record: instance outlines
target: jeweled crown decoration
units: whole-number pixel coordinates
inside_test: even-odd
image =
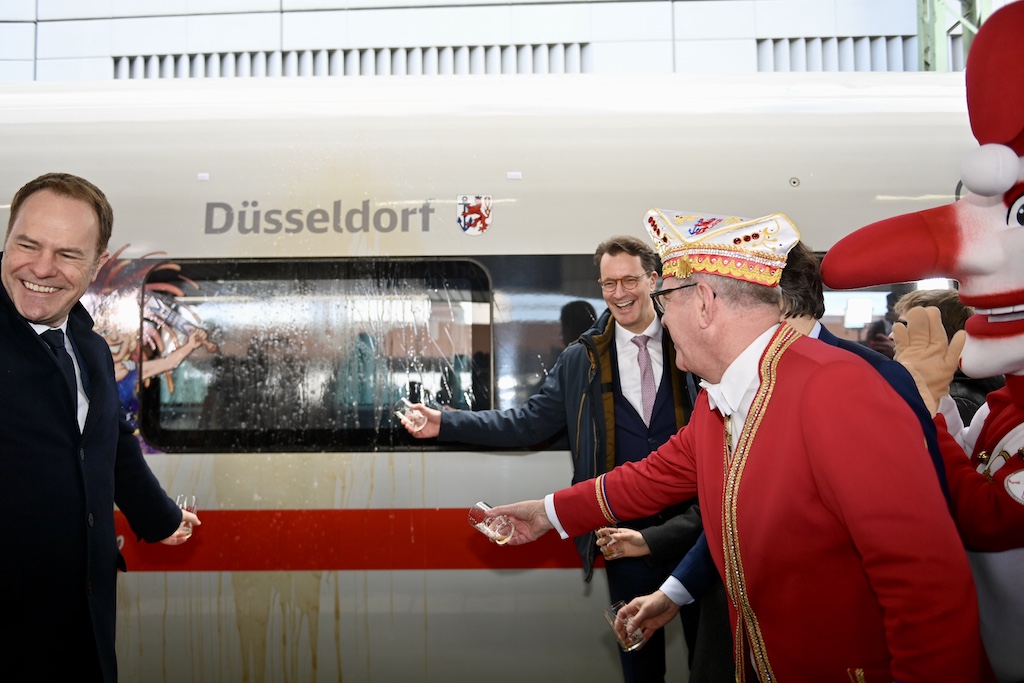
[[[661,258],[664,277],[688,278],[694,271],[744,280],[771,287],[778,285],[789,252],[800,238],[798,230],[789,218],[780,213],[752,219],[660,209],[652,209],[645,215],[645,225]]]

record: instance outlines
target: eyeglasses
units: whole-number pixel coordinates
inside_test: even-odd
[[[633,276],[628,276],[616,279],[601,280],[597,281],[599,285],[604,292],[611,293],[615,291],[620,282],[625,290],[633,290],[649,273],[644,274]]]
[[[685,289],[696,286],[698,282],[693,282],[676,287],[667,289],[665,289],[651,293],[650,296],[654,304],[655,309],[659,314],[663,314],[665,311],[663,297],[669,293]]]

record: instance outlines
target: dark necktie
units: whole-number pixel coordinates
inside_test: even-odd
[[[652,364],[647,347],[648,335],[637,335],[630,340],[638,347],[638,362],[640,370],[643,417],[645,424],[649,426],[653,411],[657,390],[654,378]]]
[[[72,360],[69,354],[65,348],[65,334],[59,329],[53,329],[45,331],[41,335],[42,339],[45,341],[54,353],[57,363],[65,377],[68,386],[72,396],[77,404],[77,381],[75,376],[75,372]]]

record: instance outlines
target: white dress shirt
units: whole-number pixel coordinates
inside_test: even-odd
[[[711,384],[702,379],[700,386],[707,392],[710,408],[719,411],[729,422],[731,440],[730,451],[735,449],[752,402],[759,388],[759,367],[762,355],[779,326],[775,325],[754,340],[727,368],[718,384]],[[660,588],[676,605],[683,605],[693,603],[694,599],[680,581],[671,575]]]
[[[641,381],[638,359],[639,349],[631,340],[637,335],[614,323],[615,342],[619,376],[618,378],[621,393],[639,415],[643,416]],[[652,323],[641,333],[648,336],[647,348],[652,367],[656,390],[660,388],[663,373],[664,359],[662,344],[663,329],[660,321],[656,316]]]

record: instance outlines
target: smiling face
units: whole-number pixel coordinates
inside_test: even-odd
[[[956,234],[947,269],[959,282],[959,298],[962,303],[975,308],[975,314],[968,319],[965,326],[968,336],[960,361],[963,371],[973,378],[1024,372],[1024,280],[1020,265],[1024,255],[1024,182],[1019,182],[1000,197],[984,197],[970,193],[953,205],[945,207]],[[1024,178],[1024,162],[1020,174]]]
[[[18,211],[5,242],[0,278],[18,313],[31,322],[56,327],[62,324],[95,277],[99,268],[108,257],[108,253],[97,254],[99,221],[95,212],[87,202],[62,196],[45,188],[27,197]]]
[[[849,289],[893,282],[905,282],[928,277],[945,277],[959,281],[959,302],[976,309],[965,325],[968,338],[959,362],[966,375],[982,378],[1000,374],[1024,374],[1024,272],[1019,265],[1024,259],[1024,162],[1018,161],[1018,179],[1007,191],[990,196],[969,192],[956,203],[886,219],[862,228],[842,239],[830,249],[823,263],[823,274],[826,285],[838,289]]]
[[[606,253],[600,259],[600,278],[601,282],[617,281],[612,291],[602,291],[604,299],[617,323],[627,330],[635,334],[641,334],[655,318],[654,306],[650,296],[654,289],[657,278],[657,273],[645,273],[640,256],[636,256],[623,252],[613,256]],[[620,280],[637,276],[641,277],[633,289],[627,289]]]

